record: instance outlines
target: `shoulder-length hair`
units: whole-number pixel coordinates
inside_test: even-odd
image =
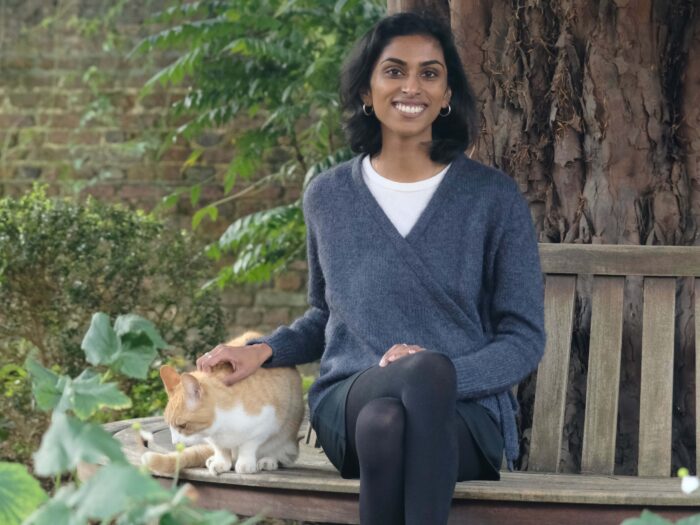
[[[381,53],[395,36],[423,35],[434,38],[440,43],[446,62],[448,85],[452,92],[450,103],[451,111],[447,117],[437,117],[432,126],[432,142],[430,148],[430,158],[435,162],[448,163],[475,141],[479,127],[474,94],[469,84],[450,30],[442,21],[424,13],[404,12],[383,18],[356,43],[342,67],[340,86],[341,105],[344,113],[344,128],[353,152],[373,155],[381,151],[382,143],[380,123],[374,114],[368,116],[363,113],[361,94],[369,91],[372,72]]]

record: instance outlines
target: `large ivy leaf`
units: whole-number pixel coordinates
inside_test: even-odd
[[[121,337],[128,333],[144,332],[150,339],[154,347],[161,349],[167,348],[167,343],[163,340],[152,322],[144,318],[134,314],[128,314],[117,317],[114,328],[117,335]]]
[[[75,516],[69,504],[69,500],[75,491],[75,487],[72,484],[61,487],[51,500],[48,501],[25,521],[22,525],[87,525],[87,521],[79,518]]]
[[[60,376],[45,368],[32,358],[27,358],[25,365],[32,377],[33,391],[37,403],[41,409],[62,411],[71,410],[81,419],[87,419],[102,407],[119,408],[127,408],[131,406],[131,400],[119,390],[116,383],[102,383],[100,375],[89,369],[84,371],[81,375],[74,379],[67,376]]]
[[[89,369],[84,371],[75,379],[66,382],[57,410],[64,410],[71,409],[77,417],[84,420],[90,417],[102,407],[106,407],[118,409],[131,407],[131,399],[119,390],[116,383],[102,383],[100,375]]]
[[[118,337],[111,325],[109,316],[103,313],[99,312],[94,314],[91,320],[91,324],[81,344],[81,347],[85,353],[87,361],[92,365],[109,364],[113,361],[115,354],[117,354],[120,348]]]
[[[92,463],[101,461],[105,456],[115,461],[126,461],[118,442],[99,425],[83,422],[71,417],[64,413],[57,411],[53,413],[51,426],[44,435],[39,450],[34,454],[35,470],[39,476],[51,476],[75,469],[80,461]]]
[[[123,315],[117,318],[113,329],[109,323],[109,317],[102,313],[98,313],[93,316],[90,328],[87,333],[81,346],[85,352],[88,360],[92,365],[103,364],[108,365],[117,372],[134,378],[145,379],[150,365],[153,360],[157,355],[158,349],[167,348],[167,343],[162,339],[154,325],[150,321],[134,314]]]
[[[32,379],[32,392],[39,408],[46,411],[51,410],[56,406],[61,398],[65,382],[65,379],[50,370],[46,369],[30,356],[25,360],[25,367],[30,374]]]
[[[47,496],[37,481],[27,471],[26,467],[20,464],[0,462],[0,522],[4,525],[18,525],[40,505],[46,500]]]
[[[129,464],[112,463],[99,469],[97,473],[75,493],[72,500],[76,507],[76,516],[85,519],[99,520],[108,523],[120,514],[135,507],[148,503],[156,505],[170,501],[172,495],[149,475],[140,471]]]

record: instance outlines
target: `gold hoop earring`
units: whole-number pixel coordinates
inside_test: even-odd
[[[452,105],[448,104],[447,111],[447,113],[443,113],[442,110],[446,108],[441,108],[439,115],[442,117],[447,117],[451,112],[451,106]]]
[[[363,112],[366,116],[371,116],[374,112],[373,108],[372,106],[368,106],[364,104],[362,104],[362,108]],[[369,112],[368,110],[369,108]]]

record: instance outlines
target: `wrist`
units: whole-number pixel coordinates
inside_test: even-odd
[[[261,361],[260,361],[262,365],[273,355],[272,348],[266,343],[260,343],[256,346],[258,347]]]

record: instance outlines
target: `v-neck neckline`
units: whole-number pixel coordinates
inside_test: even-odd
[[[454,159],[424,209],[411,229],[405,237],[401,235],[375,198],[365,183],[362,173],[362,161],[363,155],[359,155],[353,160],[351,174],[356,191],[367,208],[388,234],[396,240],[413,244],[414,240],[418,238],[425,229],[436,211],[447,198],[450,186],[452,185],[461,156]]]

